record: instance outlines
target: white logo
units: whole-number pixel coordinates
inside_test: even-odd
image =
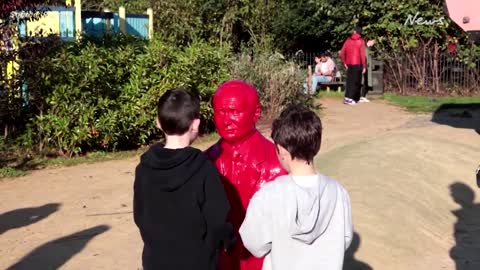
[[[430,20],[425,20],[423,17],[419,16],[421,14],[418,12],[414,15],[416,16],[409,15],[404,24],[405,25],[409,24],[412,25],[442,25],[445,19],[442,15],[442,17]]]

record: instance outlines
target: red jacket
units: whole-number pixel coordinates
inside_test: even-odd
[[[343,63],[347,65],[359,65],[361,64],[363,68],[366,68],[366,55],[365,42],[358,33],[354,33],[345,41],[343,47],[342,47],[340,56]]]

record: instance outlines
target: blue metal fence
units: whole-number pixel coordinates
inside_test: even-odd
[[[75,23],[74,8],[69,8],[71,9],[59,11],[60,23],[60,36],[65,40],[74,40],[75,38]]]
[[[82,28],[85,34],[96,37],[102,37],[109,31],[117,34],[120,30],[120,18],[118,13],[107,12],[103,12],[84,11],[82,14]],[[125,23],[125,29],[126,33],[132,35],[140,37],[147,39],[149,38],[149,31],[148,27],[149,19],[148,15],[138,14],[126,14]]]
[[[126,33],[142,37],[147,39],[149,36],[149,31],[148,27],[149,19],[148,15],[132,14],[127,14],[126,17]]]
[[[59,29],[51,29],[56,33],[63,39],[61,40],[69,41],[75,39],[75,7],[45,6],[40,8],[40,9],[51,12],[58,12],[59,22],[58,20]],[[36,33],[33,33],[31,29],[28,29],[26,22],[21,22],[18,26],[18,30],[20,37],[35,36]]]
[[[120,18],[118,13],[110,12],[82,11],[81,17],[82,29],[84,34],[96,37],[101,37],[110,31],[114,33],[120,32]],[[58,21],[59,29],[54,29],[64,41],[75,40],[75,7],[67,7],[47,6],[43,9],[53,12],[58,12],[59,22]],[[126,14],[125,23],[125,33],[147,39],[149,38],[149,16],[142,14]],[[18,26],[20,37],[34,36],[36,34],[27,28],[28,24],[22,23]]]
[[[81,16],[82,28],[83,32],[87,35],[95,37],[103,37],[108,30],[108,23],[112,24],[113,18],[113,13],[107,12],[101,12],[83,11]]]

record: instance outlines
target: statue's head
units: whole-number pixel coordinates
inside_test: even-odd
[[[261,109],[259,97],[256,89],[251,85],[243,81],[237,80],[231,80],[233,81],[228,81],[219,86],[213,96],[214,123],[220,136],[227,142],[236,142],[241,140],[256,131],[255,125],[259,118],[261,113]]]

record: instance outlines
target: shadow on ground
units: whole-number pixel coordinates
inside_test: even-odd
[[[475,192],[467,185],[460,182],[456,182],[450,185],[450,191],[452,198],[461,208],[451,212],[457,217],[457,221],[454,226],[454,232],[455,246],[450,251],[450,256],[455,262],[456,266],[456,270],[469,270],[480,269],[480,204],[474,204]]]
[[[80,252],[87,244],[91,240],[96,236],[105,232],[111,228],[106,225],[99,225],[52,241],[46,243],[38,247],[21,259],[15,264],[9,267],[7,270],[16,270],[49,269],[58,269],[76,254]]]
[[[0,215],[0,235],[8,231],[9,230],[31,225],[32,224],[40,221],[46,218],[55,212],[60,208],[61,204],[55,203],[47,204],[37,207],[23,208],[4,213]]]
[[[444,104],[439,107],[433,114],[432,118],[432,122],[457,128],[473,129],[480,135],[480,103],[471,103],[469,104]]]
[[[361,239],[358,233],[354,231],[352,242],[350,246],[347,250],[345,254],[345,256],[343,270],[374,270],[371,266],[364,262],[360,261],[355,258],[355,254],[358,250],[360,246]]]

